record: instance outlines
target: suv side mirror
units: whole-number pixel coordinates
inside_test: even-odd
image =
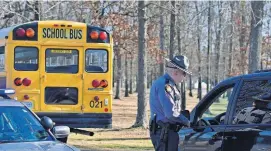
[[[52,119],[46,116],[45,116],[41,118],[41,125],[47,130],[48,130],[52,129],[55,123],[51,120]]]
[[[62,141],[64,139],[68,137],[70,133],[70,128],[67,126],[55,126],[52,131],[52,132],[57,139]]]
[[[181,111],[181,113],[182,114],[189,120],[190,120],[190,114],[189,110],[185,110]]]

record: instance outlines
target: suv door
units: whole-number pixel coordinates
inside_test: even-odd
[[[230,110],[229,109],[233,101],[233,98],[236,93],[236,90],[238,86],[239,78],[234,80],[228,80],[221,83],[208,93],[198,105],[194,109],[191,113],[190,119],[192,124],[190,128],[184,128],[179,131],[180,142],[179,145],[180,150],[191,151],[200,151],[200,150],[204,151],[219,150],[222,148],[223,139],[223,133],[227,125],[226,125],[224,120],[228,115]]]
[[[236,114],[242,112],[242,109],[253,106],[253,101],[252,97],[260,95],[267,92],[271,92],[271,73],[267,73],[268,76],[254,77],[248,77],[243,80],[240,88],[240,92],[234,102],[234,105],[232,109],[231,114],[229,117],[229,124],[225,130],[224,134],[226,139],[224,141],[224,150],[237,151],[245,150],[256,151],[260,150],[263,151],[267,150],[271,150],[271,118],[269,124],[265,124],[257,123],[253,124],[239,123],[235,122],[234,118],[235,119],[237,115],[239,116],[243,114]],[[271,114],[271,108],[270,110],[268,114]]]

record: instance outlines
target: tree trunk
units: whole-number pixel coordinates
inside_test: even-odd
[[[25,18],[22,19],[24,20],[22,21],[27,22],[27,19],[25,19],[29,17],[29,10],[28,12],[29,8],[29,5],[30,7],[29,1],[25,1],[25,2],[24,6],[25,4],[24,9],[23,13],[22,13]]]
[[[251,27],[251,35],[250,44],[249,63],[249,73],[255,72],[256,70],[260,69],[261,52],[262,38],[262,22],[261,20],[263,16],[263,9],[264,5],[263,1],[251,1],[252,10]]]
[[[193,97],[192,88],[192,76],[190,74],[189,79],[189,96],[192,97]]]
[[[210,86],[210,54],[212,45],[211,42],[212,38],[210,37],[212,36],[211,33],[212,33],[211,28],[211,18],[212,20],[211,15],[211,1],[209,1],[208,12],[208,43],[207,58],[207,93],[209,92]],[[206,113],[210,113],[209,107],[206,112]]]
[[[216,36],[216,56],[215,71],[215,85],[217,85],[219,81],[219,72],[220,56],[220,42],[221,38],[220,40],[221,34],[221,26],[222,10],[222,2],[220,2],[222,1],[218,2],[219,16],[218,28],[217,31],[218,29]]]
[[[118,52],[117,57],[117,68],[118,66],[117,75],[117,79],[116,92],[114,100],[115,99],[120,99],[120,89],[121,85],[120,87],[121,83],[121,76],[122,72],[121,67],[121,56],[120,52]],[[117,51],[121,51],[119,49],[119,47]]]
[[[233,28],[234,20],[233,16],[234,18],[233,14],[234,16],[233,10],[234,12],[234,3],[236,2],[230,2],[231,12],[231,18],[230,33],[231,37],[230,38],[229,50],[229,54],[228,58],[229,56],[228,60],[229,58],[228,67],[228,77],[232,76],[232,57],[233,41]]]
[[[39,14],[39,1],[35,1],[34,4],[34,20],[38,21],[40,17]]]
[[[149,89],[150,85],[150,74],[147,74],[147,89]]]
[[[135,91],[137,94],[138,90],[138,74],[136,74],[135,78],[136,76],[136,87]]]
[[[115,75],[116,67],[116,57],[114,55],[113,64],[113,82],[112,80],[113,89],[115,87],[115,83],[116,73]]]
[[[145,128],[149,127],[148,126],[147,111],[146,89],[147,91],[146,86],[146,64],[147,66],[146,59],[146,54],[147,56],[145,49],[145,10],[144,1],[138,1],[138,18],[139,22],[138,41],[138,74],[139,78],[138,82],[138,105],[136,121],[133,127],[137,127],[142,126]]]
[[[129,89],[128,80],[129,80],[128,77],[128,55],[126,52],[125,57],[125,97],[129,97],[129,93],[127,92],[129,92],[128,87]]]
[[[123,85],[123,81],[122,83],[123,79],[121,77],[120,82],[120,89],[122,89]],[[121,74],[121,76],[122,76],[122,75]]]
[[[133,94],[133,57],[131,57],[130,64],[130,88],[129,93],[132,94]]]
[[[170,24],[170,51],[169,55],[170,59],[173,59],[174,53],[174,45],[175,29],[175,0],[174,0],[172,1],[171,2],[171,7],[169,7],[173,9],[171,9],[172,13],[171,11]]]
[[[181,38],[180,35],[181,37],[180,32],[181,29],[180,28],[181,24],[180,19],[180,15],[178,15],[177,20],[178,23],[177,34],[178,48],[178,52],[180,56],[182,54],[181,45]]]
[[[201,39],[200,34],[201,36],[200,29],[200,19],[198,14],[197,17],[197,37],[198,51],[197,55],[199,63],[198,64],[198,94],[199,102],[202,98],[202,89],[201,82],[202,84],[201,71],[201,55],[200,46],[201,42],[200,44]],[[197,15],[199,11],[198,10],[197,1],[195,1],[196,13]]]
[[[164,38],[165,40],[164,31],[164,20],[163,15],[164,17],[163,12],[163,7],[162,7],[164,3],[162,2],[164,1],[160,1],[160,6],[161,4],[160,11],[160,36],[159,34],[160,40],[160,52],[161,50],[160,55],[161,62],[160,65],[160,75],[161,77],[164,73],[164,60],[163,55],[165,50],[164,49]]]
[[[246,29],[245,25],[246,27],[245,18],[245,12],[244,12],[245,10],[243,5],[241,4],[240,4],[241,2],[238,3],[242,6],[240,6],[241,10],[241,22],[239,42],[240,50],[239,49],[241,56],[240,60],[241,64],[241,68],[242,74],[245,74],[246,73],[246,69],[247,63],[246,64],[247,59],[244,59],[246,55],[247,51],[246,42]]]
[[[180,21],[180,15],[178,15],[177,18],[177,22],[178,26],[177,31],[177,40],[178,52],[180,56],[182,54],[181,45],[181,40],[180,29],[181,31],[180,26],[181,26]],[[181,93],[182,99],[181,106],[182,110],[185,110],[186,106],[186,102],[185,89],[185,82],[182,82],[180,88],[181,86]]]
[[[59,20],[63,19],[63,13],[61,5],[61,3],[57,5],[57,20]]]
[[[182,92],[181,96],[182,98],[181,109],[184,110],[186,109],[186,93],[185,82],[182,82],[181,87],[181,94]]]
[[[153,77],[154,73],[154,69],[151,69],[150,81],[150,85],[152,85]]]

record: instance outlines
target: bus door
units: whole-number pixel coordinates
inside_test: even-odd
[[[111,54],[109,53],[108,49],[100,48],[86,48],[84,54],[85,52],[85,58],[84,59],[85,61],[83,74],[84,76],[84,83],[83,90],[84,88],[83,96],[83,100],[84,100],[83,104],[86,112],[106,113],[110,113],[111,112],[112,90],[111,83],[110,83],[112,78],[110,72],[111,74],[111,71],[109,59]]]
[[[82,75],[83,53],[83,48],[79,47],[70,47],[48,46],[42,46],[42,53],[41,58],[45,58],[41,64],[41,78],[40,76],[41,82],[41,112],[63,112],[61,113],[70,112],[81,112],[82,104]]]

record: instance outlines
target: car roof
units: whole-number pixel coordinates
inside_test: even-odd
[[[228,83],[226,82],[242,79],[251,79],[259,77],[270,77],[271,75],[271,70],[260,70],[258,71],[253,73],[240,75],[232,77],[230,77],[220,82],[221,84]]]
[[[21,103],[15,100],[11,99],[0,99],[0,107],[5,106],[10,106],[8,107],[12,106],[16,106],[19,107],[17,106],[23,107],[25,106]]]

